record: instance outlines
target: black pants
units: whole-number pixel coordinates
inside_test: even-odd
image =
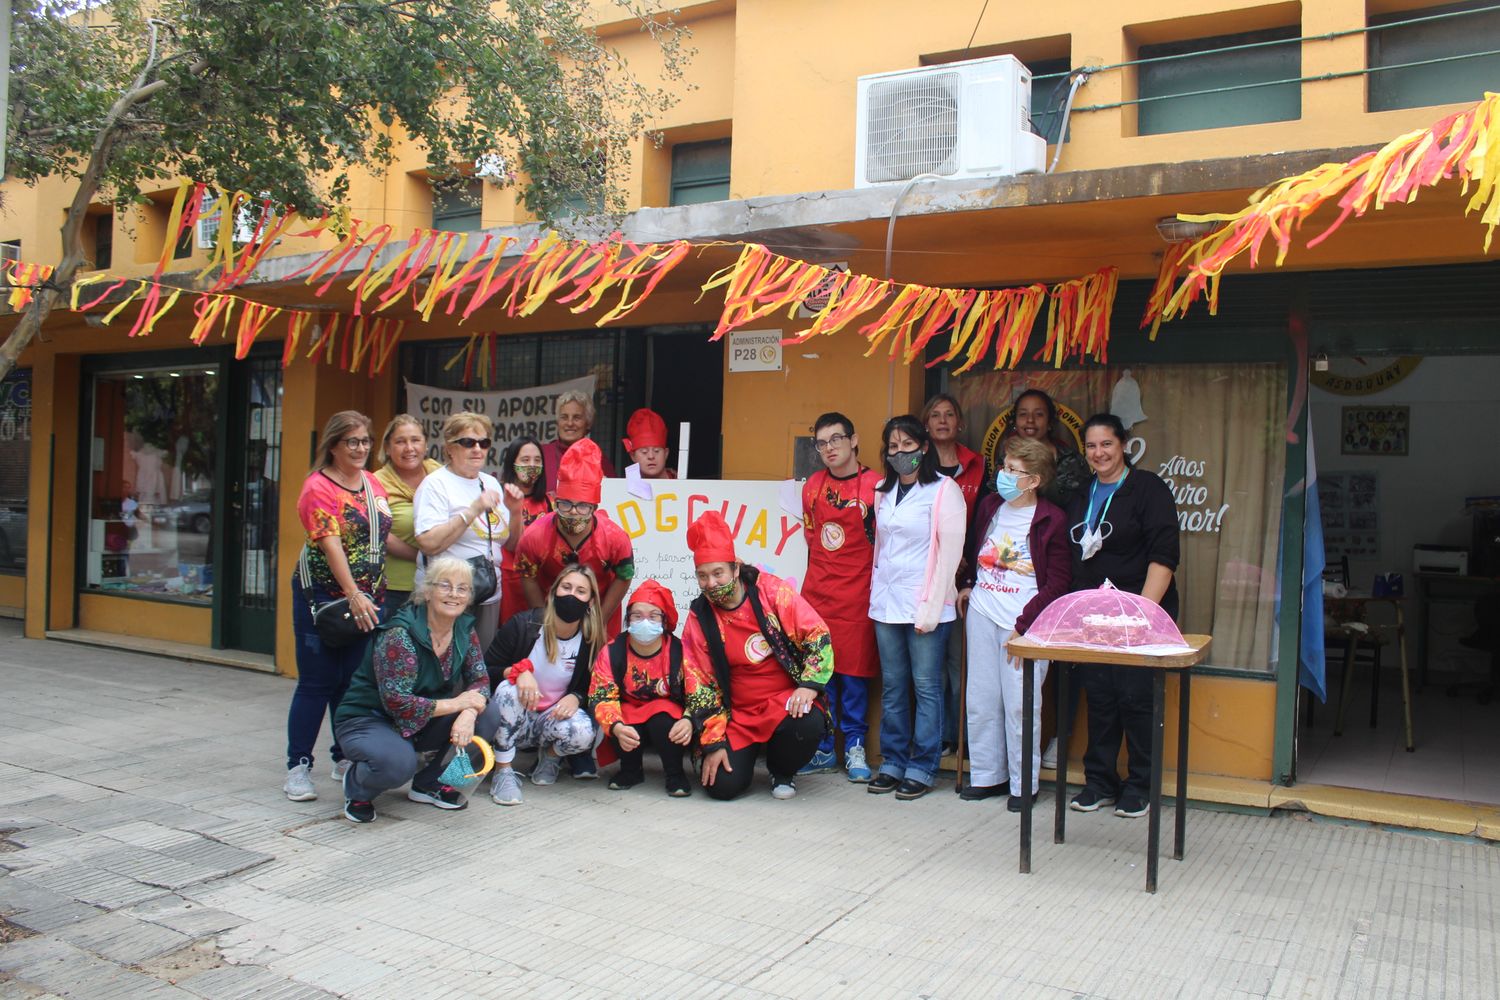
[[[752,783],[756,760],[763,747],[768,768],[773,777],[792,777],[812,758],[826,730],[828,719],[823,711],[815,707],[799,719],[788,715],[777,727],[768,741],[728,752],[728,763],[734,770],[720,769],[713,784],[705,788],[710,797],[720,800],[732,799],[745,792]]]
[[[683,755],[686,747],[669,741],[668,734],[677,721],[668,712],[659,712],[640,724],[634,726],[640,737],[640,743],[635,750],[625,751],[619,748],[619,743],[612,738],[620,760],[619,777],[639,782],[642,778],[644,750],[649,747],[656,751],[661,761],[663,772],[668,782],[684,777]]]
[[[1088,701],[1087,718],[1088,741],[1083,760],[1087,786],[1102,795],[1112,797],[1130,793],[1145,799],[1150,792],[1151,736],[1153,693],[1151,671],[1110,665],[1086,665],[1075,668],[1075,674],[1081,674]],[[1122,734],[1127,747],[1127,775],[1122,784],[1116,767]]]

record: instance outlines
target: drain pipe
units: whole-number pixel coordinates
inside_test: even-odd
[[[1057,142],[1052,160],[1046,171],[1047,175],[1053,173],[1057,167],[1064,147],[1067,141],[1069,121],[1077,92],[1089,77],[1088,72],[1080,70],[1073,75],[1065,102]]]
[[[922,173],[910,178],[903,186],[894,199],[888,224],[884,261],[884,276],[887,281],[892,280],[892,267],[893,245],[896,222],[902,202],[911,189],[920,181],[929,180],[942,180],[942,175],[931,173]],[[895,363],[891,360],[889,367],[887,419],[894,417]]]

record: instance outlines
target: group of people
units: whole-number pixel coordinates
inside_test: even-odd
[[[293,587],[299,678],[289,715],[286,796],[299,802],[315,798],[313,749],[325,715],[332,721],[333,777],[342,783],[348,819],[371,822],[378,794],[409,784],[408,798],[446,809],[464,808],[468,796],[440,780],[450,758],[470,751],[476,734],[493,745],[492,801],[509,807],[523,803],[523,778],[546,787],[565,771],[587,781],[615,762],[609,787],[624,790],[643,783],[647,749],[659,760],[667,795],[688,796],[696,784],[715,800],[743,795],[763,757],[774,798],[792,798],[798,775],[839,770],[872,793],[916,800],[934,788],[942,759],[963,726],[972,766],[960,796],[971,801],[1003,795],[1018,812],[1021,789],[1039,787],[1040,743],[1028,783],[1021,776],[1021,671],[1005,649],[1055,597],[1106,583],[1144,595],[1176,615],[1177,520],[1172,495],[1160,478],[1129,466],[1124,425],[1108,413],[1085,421],[1081,453],[1046,393],[1032,389],[1016,398],[996,471],[958,441],[964,418],[957,399],[939,394],[917,415],[894,416],[882,429],[878,471],[862,464],[854,422],[836,411],[817,418],[812,439],[823,466],[801,487],[809,564],[801,587],[738,560],[732,531],[717,511],[706,512],[686,528],[700,592],[680,625],[673,595],[660,581],[636,581],[630,536],[599,510],[602,479],[613,471],[592,439],[593,401],[582,394],[560,396],[557,442],[521,438],[505,447],[498,481],[483,470],[493,431],[485,416],[459,412],[442,425],[444,463],[432,462],[419,421],[398,415],[376,442],[368,418],[348,410],[329,420],[298,506],[308,539]],[[1070,805],[1086,812],[1112,802],[1118,815],[1144,815],[1149,770],[1151,689],[1127,669],[1084,667],[1087,713],[1086,784]],[[642,409],[626,425],[631,477],[668,478],[666,424]],[[878,768],[866,749],[874,677],[881,679]],[[332,609],[359,627],[352,640],[332,640],[321,626]],[[1040,717],[1046,664],[1038,664],[1034,708]],[[1115,767],[1122,737],[1130,757],[1124,780]],[[374,474],[364,468],[375,444],[383,461]]]

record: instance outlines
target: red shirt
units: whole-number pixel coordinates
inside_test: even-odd
[[[593,528],[576,549],[561,533],[555,512],[539,516],[524,532],[516,550],[516,568],[521,579],[535,579],[544,594],[548,593],[567,567],[574,564],[586,566],[595,574],[600,590],[600,600],[617,578],[628,582],[634,575],[633,549],[629,535],[601,513],[595,511]],[[622,607],[606,622],[608,639],[616,638],[621,628]]]
[[[881,477],[873,471],[862,467],[853,476],[838,478],[825,469],[812,474],[803,486],[803,526],[809,562],[800,593],[827,623],[832,634],[835,672],[849,676],[870,677],[880,673],[873,626],[868,614],[873,555],[875,488]]]
[[[517,566],[515,553],[510,548],[502,548],[501,600],[500,619],[502,623],[528,607]],[[539,500],[527,496],[523,501],[520,526],[512,526],[511,530],[523,531],[543,515],[550,512],[552,508],[550,499],[544,497]]]
[[[623,687],[615,684],[610,645],[602,647],[593,664],[589,692],[589,706],[599,726],[608,734],[615,723],[621,722],[633,726],[643,723],[658,713],[665,712],[676,720],[683,716],[683,707],[671,699],[670,678],[670,641],[677,641],[669,635],[656,654],[641,657],[627,642],[625,673]]]

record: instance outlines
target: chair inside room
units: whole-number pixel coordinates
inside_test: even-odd
[[[1337,659],[1343,666],[1339,681],[1338,705],[1333,732],[1336,737],[1342,735],[1354,672],[1357,666],[1369,666],[1370,702],[1369,725],[1372,729],[1378,726],[1379,694],[1383,649],[1389,645],[1395,645],[1400,669],[1406,750],[1411,753],[1415,750],[1411,692],[1404,618],[1399,603],[1371,602],[1362,599],[1327,597],[1325,601],[1325,622],[1326,646],[1332,655],[1337,650]],[[1328,663],[1334,662],[1335,656],[1328,655]]]

